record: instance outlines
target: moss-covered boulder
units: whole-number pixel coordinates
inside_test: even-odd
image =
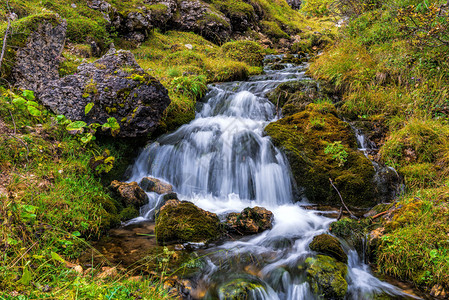
[[[330,225],[329,230],[335,235],[345,240],[360,253],[366,248],[366,238],[369,231],[370,225],[372,224],[371,219],[356,220],[348,218],[344,218],[340,220],[335,222]]]
[[[305,262],[307,266],[307,278],[315,294],[319,294],[324,296],[324,299],[343,299],[347,292],[348,285],[345,279],[347,272],[347,266],[344,264],[329,256],[319,255],[316,257],[308,257]]]
[[[304,188],[304,194],[310,202],[336,206],[341,206],[341,201],[337,192],[330,183],[330,178],[348,206],[354,208],[366,208],[374,206],[377,202],[376,193],[376,185],[372,182],[376,172],[371,162],[357,148],[357,142],[350,126],[338,118],[334,106],[328,103],[315,104],[311,103],[303,111],[284,118],[268,125],[265,129],[266,133],[271,137],[276,146],[283,148],[289,160],[294,178],[298,186]]]
[[[263,54],[263,49],[258,43],[251,41],[238,41],[234,42],[230,42],[226,43],[221,46],[221,51],[224,56],[243,62],[245,62],[249,65],[254,66],[262,66],[264,57]]]
[[[261,232],[268,229],[272,229],[272,224],[273,216],[272,212],[262,207],[256,207],[258,206],[252,208],[248,207],[244,209],[241,213],[231,213],[227,215],[225,224],[228,230],[233,233],[244,234],[253,234]]]
[[[265,287],[259,282],[253,279],[243,278],[238,278],[225,283],[218,287],[218,295],[219,299],[233,300],[254,299],[255,293],[259,293],[265,291]]]
[[[330,235],[326,234],[320,234],[322,235],[315,236],[309,246],[310,249],[319,253],[330,256],[336,259],[340,262],[347,263],[348,258],[341,245],[340,241],[336,238]]]
[[[115,196],[117,198],[122,202],[124,206],[132,206],[137,209],[144,205],[148,203],[148,197],[146,193],[142,190],[136,182],[131,182],[129,183],[115,180],[110,184],[109,189]]]
[[[156,227],[155,231],[157,242],[160,244],[166,244],[190,242],[203,242],[208,243],[217,239],[218,239],[221,233],[220,222],[216,214],[203,210],[190,202],[172,199],[165,202],[165,203],[160,209],[156,217]]]

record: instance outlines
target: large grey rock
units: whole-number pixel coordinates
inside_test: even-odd
[[[203,2],[198,0],[186,0],[184,1],[180,1],[178,9],[179,13],[179,17],[174,20],[174,26],[179,30],[188,31],[192,31],[203,36],[205,38],[211,41],[222,43],[228,39],[231,33],[231,29],[230,20],[225,15]]]
[[[28,36],[25,46],[17,50],[16,62],[12,70],[12,76],[15,82],[16,87],[35,91],[39,91],[48,81],[57,79],[59,78],[58,69],[60,60],[60,56],[64,47],[66,37],[67,23],[64,19],[57,22],[44,21],[38,24],[37,29]]]
[[[132,53],[125,51],[112,51],[93,63],[84,64],[78,67],[77,73],[65,77],[61,79],[48,82],[38,94],[40,100],[56,114],[62,114],[73,121],[80,120],[89,124],[94,123],[106,123],[108,118],[113,117],[118,121],[120,128],[119,137],[143,137],[152,132],[158,123],[163,112],[170,102],[167,90],[156,79],[144,72],[142,68],[136,62]],[[95,104],[89,113],[85,115],[85,108],[88,103]]]

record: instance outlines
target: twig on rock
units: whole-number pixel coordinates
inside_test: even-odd
[[[351,218],[358,219],[349,209],[344,202],[344,201],[339,191],[335,185],[334,186],[333,182],[331,178],[329,178],[330,183],[332,186],[337,192],[343,205],[348,213],[350,214]]]

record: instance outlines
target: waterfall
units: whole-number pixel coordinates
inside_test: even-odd
[[[207,250],[210,254],[198,280],[203,285],[212,286],[216,289],[234,277],[254,281],[261,285],[250,292],[251,299],[317,299],[299,266],[303,265],[306,258],[314,255],[308,247],[314,236],[328,231],[329,224],[336,220],[319,215],[316,211],[306,210],[293,201],[292,180],[288,162],[282,152],[273,145],[269,137],[263,135],[265,125],[276,120],[276,108],[265,96],[267,92],[285,81],[307,79],[304,72],[308,65],[299,66],[287,65],[284,69],[277,71],[267,69],[266,74],[252,77],[248,82],[235,82],[211,85],[200,110],[192,122],[181,127],[177,131],[163,136],[145,148],[135,163],[130,180],[139,182],[145,176],[157,177],[172,184],[180,199],[191,201],[203,209],[222,215],[229,212],[239,212],[247,206],[264,206],[275,214],[273,228],[260,234],[225,243]],[[401,295],[400,290],[375,278],[364,263],[356,260],[357,254],[350,252],[350,259],[348,277],[348,299],[367,299],[383,292],[390,294]],[[151,194],[150,202],[140,220],[150,217],[152,209],[160,199]],[[208,292],[209,299],[224,298],[218,290]],[[250,267],[257,269],[257,274],[249,274],[243,270]]]

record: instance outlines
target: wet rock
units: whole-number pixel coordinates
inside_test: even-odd
[[[307,270],[306,271],[308,280],[315,294],[322,295],[326,299],[343,299],[347,292],[348,285],[345,279],[347,272],[347,266],[344,264],[331,257],[322,255],[318,255],[315,259],[313,256],[306,259]]]
[[[265,287],[258,281],[245,278],[239,278],[230,281],[220,286],[218,290],[219,299],[235,300],[246,299],[251,299],[257,294],[265,291]]]
[[[233,233],[244,234],[255,234],[263,231],[272,228],[272,224],[273,216],[272,212],[262,207],[256,207],[250,208],[246,208],[240,213],[231,213],[227,215],[225,224],[228,230]]]
[[[158,179],[150,177],[145,177],[141,180],[140,185],[144,191],[149,192],[154,192],[160,194],[172,193],[173,189],[172,185],[168,183],[166,183]],[[177,195],[176,197],[169,199],[177,199]]]
[[[17,51],[15,62],[12,72],[12,76],[15,82],[16,87],[24,90],[26,89],[35,91],[39,91],[46,86],[47,82],[58,79],[59,77],[58,69],[61,58],[60,56],[64,47],[66,38],[67,22],[54,15],[44,17],[36,17],[29,26],[35,28],[26,39],[26,42]]]
[[[448,298],[448,294],[445,289],[444,289],[442,285],[441,285],[438,284],[433,286],[430,292],[431,297],[432,296],[441,298],[446,299]]]
[[[148,197],[146,193],[142,190],[136,182],[127,183],[125,182],[121,182],[116,180],[111,183],[109,188],[120,201],[126,206],[132,206],[137,209],[144,205],[148,203]]]
[[[156,79],[144,72],[142,68],[138,65],[132,53],[125,51],[112,51],[95,62],[84,64],[78,67],[76,74],[67,76],[61,79],[47,82],[38,95],[43,104],[48,107],[56,114],[62,114],[73,121],[77,120],[86,122],[87,124],[96,123],[105,124],[110,117],[114,117],[120,126],[118,137],[144,137],[155,130],[163,112],[170,102],[167,90]],[[111,130],[97,130],[103,134],[114,135]],[[86,115],[85,108],[91,102],[93,107]]]
[[[165,203],[160,209],[156,219],[156,227],[155,231],[158,244],[170,244],[192,242],[203,242],[208,243],[217,239],[220,235],[220,223],[216,214],[202,210],[190,202],[172,199],[165,202]]]
[[[220,12],[214,9],[206,3],[196,0],[188,1],[180,1],[178,8],[179,16],[173,20],[173,26],[179,30],[186,31],[192,31],[213,42],[222,43],[228,39],[231,33],[231,29],[230,20]]]
[[[313,240],[309,245],[309,248],[313,251],[326,255],[330,256],[336,259],[340,262],[347,263],[348,258],[341,245],[340,241],[336,238],[330,235],[326,234],[320,234],[322,235],[315,236]]]
[[[330,178],[349,208],[368,208],[377,204],[380,200],[375,193],[377,187],[374,182],[375,172],[373,165],[357,148],[357,143],[351,128],[348,124],[337,117],[335,107],[329,103],[311,104],[306,106],[305,110],[269,124],[265,129],[275,145],[284,149],[290,164],[295,181],[301,189],[297,199],[304,195],[310,202],[341,207],[341,201],[337,192],[331,184]]]

